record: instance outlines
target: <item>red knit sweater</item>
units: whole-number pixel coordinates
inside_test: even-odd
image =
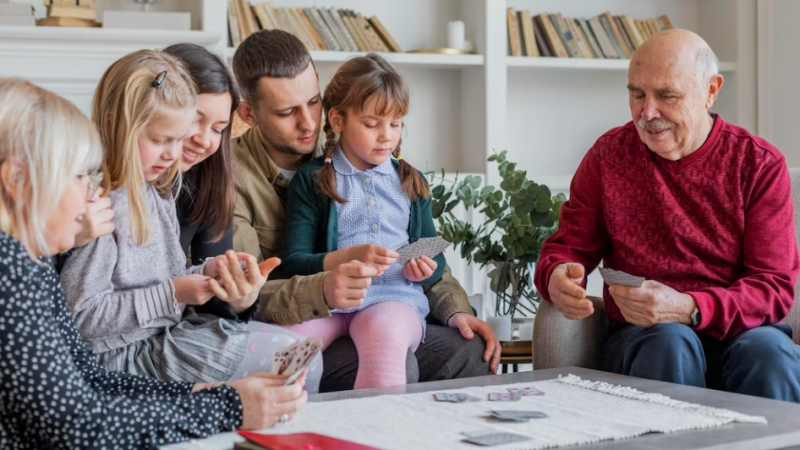
[[[582,263],[589,274],[604,259],[604,266],[658,281],[694,297],[702,314],[702,322],[697,329],[712,337],[725,341],[747,330],[780,322],[787,316],[794,302],[795,286],[800,268],[794,223],[790,179],[784,156],[769,143],[717,117],[713,131],[701,149],[677,162],[668,161],[651,152],[640,139],[632,122],[603,135],[584,158],[572,182],[569,201],[563,207],[559,231],[545,243],[535,275],[535,283],[547,301],[550,275],[557,265],[567,262]],[[604,298],[610,321],[626,322],[605,286]]]

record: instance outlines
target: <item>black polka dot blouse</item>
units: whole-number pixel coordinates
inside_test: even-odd
[[[68,312],[56,272],[46,260],[32,261],[20,243],[5,233],[0,232],[0,449],[149,449],[195,437],[202,437],[240,427],[242,422],[242,405],[234,388],[226,386],[191,394],[192,383],[164,382],[107,370],[98,365],[96,358],[83,343]]]

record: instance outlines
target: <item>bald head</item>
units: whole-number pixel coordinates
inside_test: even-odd
[[[631,60],[630,71],[647,70],[667,71],[672,72],[679,71],[686,76],[694,76],[697,82],[697,87],[703,92],[714,77],[719,74],[719,61],[710,46],[698,35],[690,31],[681,29],[673,29],[654,35],[637,49]]]
[[[689,31],[676,29],[656,34],[641,45],[632,58],[628,75],[629,102],[634,123],[641,139],[650,150],[671,161],[677,161],[699,149],[715,123],[709,113],[724,82],[723,78],[718,74],[718,60],[706,42],[697,35]]]

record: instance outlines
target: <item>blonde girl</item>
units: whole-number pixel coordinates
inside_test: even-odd
[[[202,305],[215,296],[245,309],[254,303],[269,271],[277,265],[277,260],[268,262],[261,272],[253,256],[231,252],[197,266],[186,268],[186,258],[180,244],[179,226],[173,194],[180,186],[180,168],[177,162],[182,153],[184,137],[191,132],[196,117],[195,88],[188,72],[178,60],[164,53],[144,50],[123,57],[109,68],[101,80],[94,99],[93,117],[105,147],[103,188],[113,202],[115,232],[74,251],[64,264],[61,277],[66,296],[79,330],[91,349],[99,353],[101,363],[110,369],[167,380],[206,382],[237,380],[253,373],[270,371],[274,352],[295,342],[298,336],[275,327],[259,323],[245,324],[211,315],[193,313],[187,306]],[[312,367],[318,367],[308,388],[317,389],[321,364],[318,360]],[[247,273],[242,270],[240,262],[246,263]]]

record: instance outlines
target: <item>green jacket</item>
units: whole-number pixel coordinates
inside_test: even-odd
[[[336,204],[332,199],[320,195],[316,175],[325,163],[321,157],[304,165],[291,182],[287,196],[285,246],[287,253],[282,265],[288,276],[301,275],[311,275],[324,271],[324,260],[328,253],[338,250],[338,220]],[[431,213],[431,199],[427,198],[411,203],[411,215],[408,232],[410,244],[424,237],[435,237],[437,233]],[[440,281],[445,268],[444,254],[440,254],[435,259],[438,265],[433,275],[419,284],[430,285]],[[400,163],[392,158],[392,165],[399,174]]]

